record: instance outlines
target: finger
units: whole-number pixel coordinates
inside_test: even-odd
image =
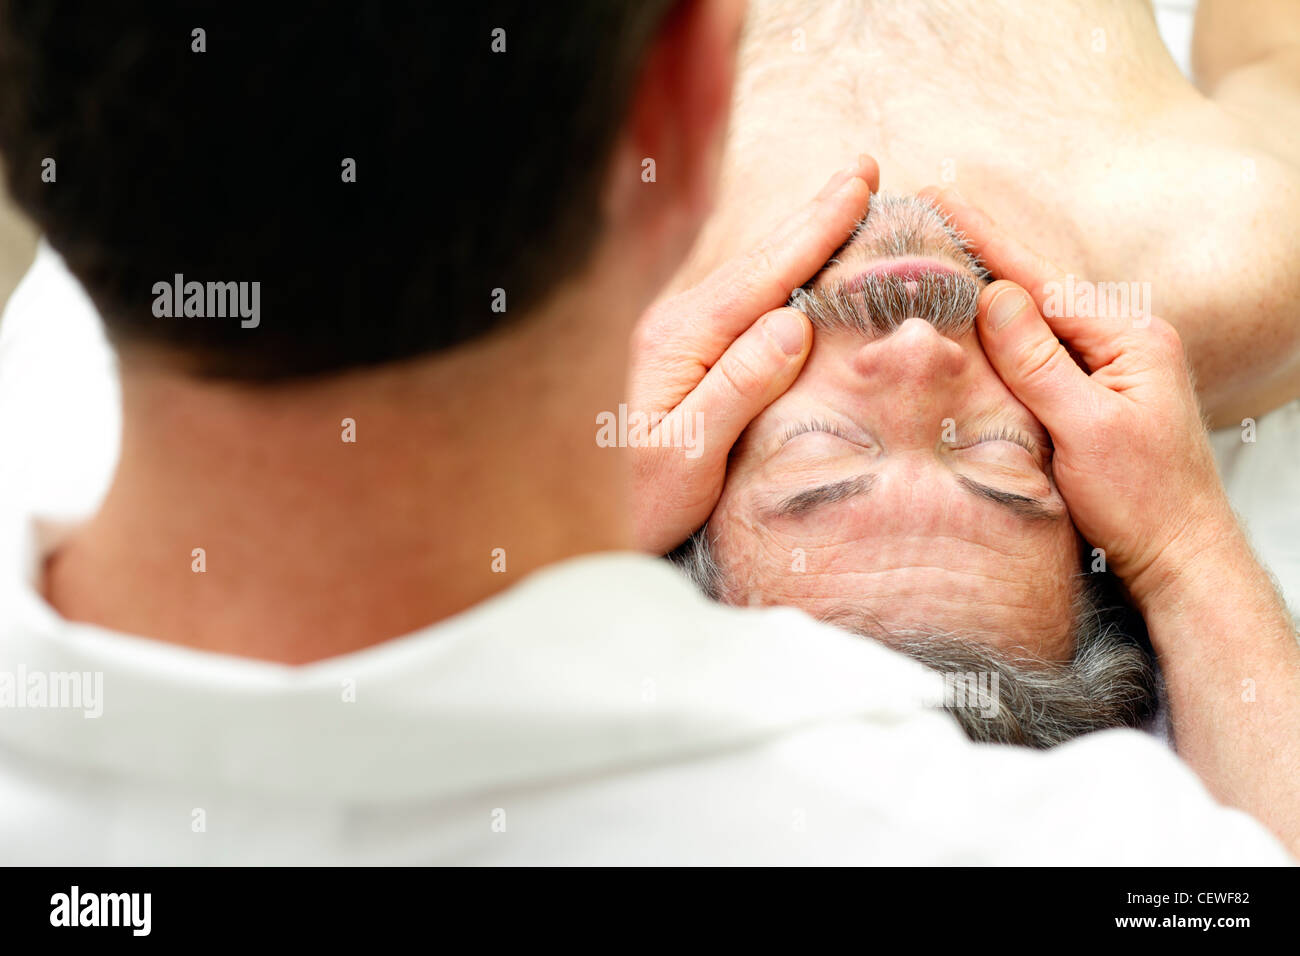
[[[706,364],[711,364],[759,315],[785,305],[793,291],[819,271],[834,252],[847,240],[868,209],[872,183],[879,180],[875,161],[863,156],[858,165],[837,173],[818,196],[787,219],[759,246],[720,267],[693,288],[667,301],[662,334],[678,337]]]
[[[1100,388],[1076,363],[1040,314],[1027,292],[1010,281],[998,281],[985,290],[979,301],[977,325],[983,347],[999,376],[1020,401],[1042,422],[1054,439],[1077,426],[1079,416],[1088,414],[1095,390]]]
[[[978,255],[995,277],[1012,281],[1030,293],[1040,313],[1057,336],[1067,341],[1093,370],[1101,368],[1113,361],[1122,349],[1122,337],[1128,329],[1128,323],[1078,314],[1071,308],[1064,308],[1063,296],[1074,286],[1057,267],[1044,257],[1015,240],[986,214],[970,205],[953,189],[935,190],[931,188],[921,192],[949,216],[951,222],[969,241],[972,253]]]
[[[791,308],[782,308],[765,315],[731,345],[711,368],[698,385],[682,402],[678,410],[688,416],[701,414],[700,441],[703,461],[726,456],[739,436],[755,417],[792,384],[806,360],[812,341],[811,323],[803,313]]]

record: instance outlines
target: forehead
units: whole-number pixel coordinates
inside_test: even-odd
[[[909,482],[882,476],[869,495],[831,505],[804,519],[762,520],[752,500],[738,495],[719,509],[711,523],[719,561],[734,589],[728,601],[796,606],[818,617],[834,615],[848,608],[890,628],[934,628],[964,633],[1003,648],[1018,647],[1045,658],[1064,659],[1069,656],[1070,614],[1080,564],[1070,523],[1028,524],[933,477]]]

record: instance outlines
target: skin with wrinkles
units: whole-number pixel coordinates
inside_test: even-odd
[[[870,339],[853,332],[819,334],[800,380],[755,420],[736,450],[720,503],[710,524],[719,562],[729,571],[728,601],[793,605],[823,617],[851,604],[890,628],[939,628],[976,636],[996,646],[1050,660],[1066,660],[1073,651],[1069,612],[1079,567],[1075,532],[1050,476],[1050,445],[1041,426],[1004,386],[988,362],[972,329],[954,340],[940,335],[927,321],[911,319],[890,336]],[[1042,503],[1042,515],[1025,514],[971,490],[963,480]],[[797,499],[810,488],[850,481],[873,474],[866,493],[834,492],[818,504]],[[943,441],[945,418],[952,421],[954,442]]]

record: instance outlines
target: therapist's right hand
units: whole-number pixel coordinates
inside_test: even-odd
[[[1108,567],[1124,581],[1139,608],[1213,545],[1240,533],[1219,479],[1178,332],[1160,318],[1045,317],[1048,284],[1065,281],[1062,273],[1040,256],[1026,249],[950,190],[932,196],[966,234],[994,276],[1006,277],[990,285],[980,298],[977,324],[982,344],[996,371],[1015,395],[1044,425],[1054,441],[1053,477],[1082,536],[1105,551]],[[1070,349],[1087,365],[1087,371],[1075,361]]]
[[[785,305],[793,290],[807,282],[849,237],[866,211],[880,175],[876,162],[864,154],[857,163],[832,177],[819,194],[786,220],[760,245],[724,264],[697,285],[657,303],[639,321],[632,337],[629,385],[631,408],[655,422],[648,440],[633,447],[632,464],[635,541],[638,548],[658,555],[672,551],[707,521],[722,491],[731,447],[751,421],[794,382],[812,346],[812,327],[806,315]],[[670,437],[689,433],[694,441],[686,454]]]

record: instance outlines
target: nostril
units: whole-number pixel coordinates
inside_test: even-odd
[[[942,334],[926,319],[913,317],[904,321],[889,335],[866,341],[855,355],[854,369],[863,376],[880,377],[897,382],[910,381],[916,384],[925,384],[931,380],[948,382],[961,373],[968,359],[964,345]]]

